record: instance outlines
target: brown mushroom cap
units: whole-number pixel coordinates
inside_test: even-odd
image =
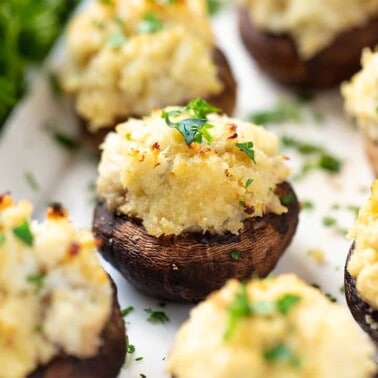
[[[249,52],[254,58],[262,70],[280,82],[300,90],[324,89],[336,85],[352,76],[360,67],[360,58],[362,49],[367,46],[374,47],[378,42],[378,18],[373,18],[365,25],[349,29],[339,34],[330,45],[319,52],[309,60],[302,60],[298,54],[293,39],[286,34],[276,35],[259,29],[253,24],[247,8],[241,7],[239,11],[239,26],[242,39]]]
[[[236,103],[236,93],[237,85],[230,66],[226,57],[219,48],[215,47],[213,50],[212,55],[213,61],[217,68],[217,73],[219,80],[223,83],[224,87],[221,93],[215,96],[205,97],[205,100],[220,109],[227,114],[232,114]],[[120,119],[114,124],[101,129],[95,133],[88,132],[87,121],[79,116],[82,129],[88,140],[96,147],[102,143],[107,133],[113,130],[117,124],[126,120],[127,119]],[[185,104],[192,99],[182,102]],[[166,104],[169,105],[177,105],[175,104]]]
[[[94,212],[93,233],[104,242],[100,250],[105,259],[118,269],[130,283],[143,292],[154,297],[175,301],[184,301],[197,302],[203,299],[211,292],[222,287],[229,278],[244,280],[256,275],[263,277],[270,273],[289,244],[295,232],[298,221],[299,205],[291,185],[285,182],[278,186],[276,192],[279,197],[288,196],[293,199],[288,206],[288,212],[281,215],[269,213],[261,217],[253,217],[246,220],[239,235],[228,233],[221,235],[213,235],[209,233],[188,233],[178,236],[165,236],[157,238],[149,235],[138,220],[110,212],[104,203],[98,204]],[[232,257],[231,252],[237,250],[236,256]]]
[[[112,312],[101,335],[103,343],[98,352],[94,357],[87,359],[81,359],[66,355],[62,355],[55,358],[46,365],[40,367],[28,376],[28,378],[113,378],[117,377],[126,357],[125,327],[124,322],[117,299],[117,289],[112,281],[113,296],[112,307]],[[81,316],[78,312],[77,316]]]
[[[354,243],[351,247],[347,257],[344,272],[344,276],[345,294],[347,303],[350,310],[354,318],[360,326],[371,338],[376,344],[378,347],[378,329],[373,329],[371,325],[374,324],[378,324],[378,310],[373,308],[366,302],[360,297],[356,287],[355,279],[351,276],[347,270],[347,267],[351,256],[354,252]]]

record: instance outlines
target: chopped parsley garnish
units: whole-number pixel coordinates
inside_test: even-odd
[[[252,141],[247,141],[249,142],[241,143],[236,143],[236,147],[238,147],[242,152],[246,153],[253,162],[256,163],[255,158],[255,153],[253,149],[254,144],[253,143]]]
[[[279,312],[284,315],[287,315],[295,305],[299,302],[301,298],[297,295],[289,294],[285,294],[276,301],[276,305]]]
[[[150,316],[146,320],[152,323],[159,323],[163,324],[169,322],[170,320],[166,313],[162,311],[154,311],[150,308],[147,308],[143,310]]]
[[[132,354],[134,353],[136,349],[134,345],[130,344],[128,344],[127,349],[127,353]]]
[[[258,111],[249,115],[249,120],[254,123],[258,125],[278,124],[283,123],[289,121],[297,122],[301,121],[302,117],[301,110],[301,104],[299,103],[286,100],[281,100],[271,109]]]
[[[22,224],[12,229],[15,236],[25,244],[29,246],[32,246],[34,242],[34,237],[31,231],[29,221],[25,220]]]
[[[324,294],[330,302],[334,303],[338,301],[337,300],[335,296],[334,296],[330,293],[324,293]]]
[[[24,177],[29,186],[35,191],[39,191],[40,189],[40,188],[39,184],[34,175],[33,172],[29,171],[25,171],[24,173]]]
[[[230,257],[234,260],[238,260],[240,257],[240,251],[238,250],[232,250],[230,253]]]
[[[141,373],[140,374],[140,378],[146,378],[146,375]]]
[[[313,202],[306,200],[301,202],[301,209],[306,210],[311,210],[315,207],[314,206]]]
[[[4,234],[0,232],[0,247],[5,244],[6,239]]]
[[[26,278],[27,282],[29,282],[35,285],[37,291],[39,291],[42,289],[44,281],[45,275],[41,273],[42,274],[32,274],[27,276]]]
[[[246,285],[242,283],[242,285],[236,293],[234,299],[230,304],[228,308],[228,314],[229,318],[227,328],[224,335],[225,340],[229,340],[234,332],[235,329],[240,319],[245,318],[251,315],[251,311],[248,298]]]
[[[293,366],[294,367],[299,367],[301,364],[301,359],[293,352],[291,348],[284,344],[277,344],[264,352],[264,357],[267,362],[286,362]]]
[[[240,319],[252,316],[271,316],[278,313],[278,314],[287,315],[299,302],[301,298],[299,296],[292,294],[285,294],[274,301],[255,301],[251,303],[249,301],[246,285],[242,284],[240,288],[236,293],[233,302],[230,303],[228,310],[229,319],[226,331],[224,335],[225,340],[229,340],[233,333]]]
[[[121,311],[121,313],[122,317],[126,317],[128,315],[132,312],[134,311],[134,307],[132,306],[130,306],[126,308]]]
[[[119,49],[125,43],[126,39],[126,38],[123,33],[119,31],[120,32],[116,32],[110,35],[107,41],[107,45],[108,44],[110,48],[115,49]]]
[[[162,113],[162,117],[169,127],[177,129],[183,136],[186,144],[189,145],[194,142],[201,143],[204,137],[210,144],[213,140],[209,130],[214,127],[207,120],[206,116],[210,113],[220,111],[201,98],[197,98],[188,103],[188,104],[185,108],[174,110],[169,112],[163,111]],[[186,111],[194,118],[187,118],[177,122],[173,122],[171,118],[179,115]]]
[[[135,358],[135,361],[142,361],[143,359],[142,355],[141,357],[139,357]]]
[[[326,216],[322,218],[322,223],[325,227],[329,227],[335,225],[337,223],[335,218],[327,216]]]
[[[254,180],[250,178],[246,180],[245,185],[246,190],[254,181]]]
[[[336,157],[332,155],[325,149],[321,146],[305,141],[299,140],[290,136],[284,135],[281,138],[281,142],[284,147],[291,148],[295,150],[299,153],[307,157],[301,169],[301,171],[297,178],[301,178],[302,177],[309,172],[316,169],[321,169],[330,173],[337,173],[341,170],[342,166],[342,161]]]
[[[153,13],[152,12],[148,12],[144,14],[143,19],[140,23],[139,22],[138,29],[139,33],[154,33],[160,31],[164,26],[163,22]]]
[[[265,126],[271,124],[280,124],[286,122],[291,122],[298,123],[303,120],[304,116],[309,113],[315,121],[320,122],[323,120],[323,115],[309,107],[309,103],[308,99],[301,98],[296,101],[287,99],[281,99],[270,109],[255,112],[249,115],[249,120],[255,124]]]
[[[207,0],[207,7],[209,15],[212,16],[219,12],[226,4],[229,1],[223,0]]]
[[[61,131],[56,129],[49,123],[45,125],[45,129],[51,136],[54,141],[55,142],[61,147],[67,150],[73,151],[78,149],[80,146],[80,141],[72,136],[69,135]]]
[[[285,196],[280,197],[280,201],[282,205],[287,206],[285,205],[290,205],[295,199],[295,197],[293,193],[290,192],[284,195]]]
[[[207,115],[211,113],[219,113],[221,110],[201,98],[198,97],[188,103],[185,109],[191,116],[198,118],[206,118]]]

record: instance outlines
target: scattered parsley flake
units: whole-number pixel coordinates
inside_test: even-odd
[[[29,246],[33,246],[34,241],[34,237],[31,231],[29,221],[25,220],[22,224],[12,229],[15,236],[25,244]]]
[[[127,349],[127,353],[132,354],[134,353],[136,349],[134,345],[130,344],[128,344]]]
[[[236,250],[232,250],[230,253],[230,257],[235,260],[238,260],[240,257],[240,251],[235,249]]]
[[[227,328],[224,335],[225,340],[229,340],[234,332],[235,329],[240,319],[247,317],[251,315],[251,311],[249,303],[246,285],[243,283],[239,289],[236,293],[234,299],[230,304],[228,308],[228,316],[229,316]]]
[[[295,199],[295,197],[293,193],[290,192],[284,195],[285,196],[280,197],[280,201],[282,205],[286,206],[292,204]]]
[[[248,155],[252,161],[256,164],[255,157],[255,153],[253,149],[254,144],[253,143],[252,141],[247,141],[249,142],[241,143],[236,143],[236,147],[240,148],[238,149],[240,150]]]
[[[42,289],[44,282],[45,275],[41,273],[42,274],[32,274],[27,276],[26,278],[27,282],[31,283],[35,285],[37,291],[39,291]]]
[[[5,244],[6,240],[6,239],[4,234],[0,232],[0,247]]]
[[[337,302],[337,300],[335,296],[334,296],[330,293],[324,293],[324,295],[328,298],[326,299],[330,299],[328,300],[333,303]]]
[[[139,357],[135,358],[135,361],[142,361],[143,359],[143,357]]]
[[[139,33],[154,33],[160,31],[164,26],[163,22],[153,13],[152,12],[148,12],[144,14],[143,19],[140,23],[139,22],[138,29]]]
[[[140,378],[146,378],[146,375],[145,375],[141,373],[140,374]]]
[[[278,310],[281,314],[286,315],[290,312],[295,305],[298,304],[301,299],[298,295],[290,294],[286,294],[282,296],[276,301],[276,305]]]
[[[116,32],[112,34],[108,37],[107,43],[111,49],[119,49],[125,43],[126,39],[123,33],[121,32]]]
[[[299,367],[301,364],[301,360],[289,347],[284,344],[278,344],[264,352],[264,357],[267,362],[287,362],[294,367]]]
[[[185,110],[192,116],[196,118],[206,118],[207,115],[213,113],[219,113],[221,110],[199,97],[191,101],[186,105]]]
[[[130,306],[126,308],[121,311],[121,313],[122,317],[126,317],[128,315],[132,312],[134,311],[134,307],[132,306]]]
[[[322,223],[325,227],[329,227],[335,225],[336,225],[336,219],[332,217],[328,216],[326,216],[322,218]]]
[[[147,319],[148,322],[153,323],[159,323],[163,324],[169,322],[170,320],[166,313],[162,311],[154,311],[150,308],[147,308],[143,310],[150,316]]]
[[[246,180],[245,185],[246,190],[254,181],[254,180],[250,178]]]
[[[319,160],[319,167],[323,169],[324,170],[334,173],[336,173],[340,172],[342,165],[342,164],[341,160],[331,155],[325,153],[323,154],[322,154]]]
[[[40,186],[33,172],[31,171],[25,171],[24,173],[24,177],[26,181],[33,191],[37,191],[36,192],[40,190]]]
[[[301,202],[301,209],[306,210],[311,210],[315,207],[314,206],[313,202],[306,200]]]

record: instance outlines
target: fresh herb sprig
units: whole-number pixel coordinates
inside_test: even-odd
[[[234,299],[230,304],[228,310],[229,319],[226,331],[224,335],[225,340],[229,340],[231,338],[238,323],[242,318],[246,318],[252,316],[271,316],[275,314],[280,314],[285,316],[299,303],[301,298],[297,295],[289,293],[283,295],[274,301],[256,301],[250,302],[247,291],[246,285],[242,284],[240,288],[236,293]]]
[[[27,69],[33,64],[38,64],[44,59],[55,40],[62,31],[62,27],[72,10],[79,2],[79,0],[68,0],[64,1],[58,0],[38,0],[30,1],[9,0],[0,2],[0,39],[2,42],[2,47],[0,50],[0,128],[19,99],[25,92],[27,88],[26,81],[26,77]]]
[[[164,111],[162,113],[162,117],[168,126],[178,130],[184,138],[186,144],[189,145],[194,142],[198,143],[202,143],[204,137],[210,144],[213,140],[213,139],[208,129],[215,127],[207,121],[207,114],[220,112],[220,109],[217,108],[208,103],[204,100],[200,98],[197,98],[188,103],[186,107],[168,112]],[[176,117],[184,113],[188,113],[192,118],[186,118],[177,122],[172,121],[172,117]]]

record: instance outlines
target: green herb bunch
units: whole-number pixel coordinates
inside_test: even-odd
[[[18,100],[24,93],[26,89],[26,81],[25,79],[27,70],[32,64],[37,65],[42,62],[55,40],[62,31],[62,27],[72,10],[79,2],[79,0],[4,0],[0,2],[0,38],[2,45],[0,51],[0,128]]]

